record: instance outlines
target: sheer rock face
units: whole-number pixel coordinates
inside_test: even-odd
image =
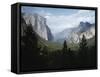
[[[94,37],[95,35],[95,24],[91,24],[88,22],[80,22],[79,26],[74,28],[65,29],[65,30],[59,33],[55,36],[56,38],[55,42],[57,40],[65,41],[63,40],[65,40],[71,43],[79,43],[79,42],[81,39],[84,34],[86,38],[86,39],[90,39]]]
[[[46,18],[43,17],[37,14],[31,14],[33,15],[25,14],[24,13],[23,18],[27,26],[31,24],[33,28],[34,31],[41,37],[46,40],[52,40],[53,38],[53,36],[50,29],[49,28],[46,23]]]

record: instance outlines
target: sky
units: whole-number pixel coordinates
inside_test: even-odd
[[[66,9],[62,8],[64,9],[60,8],[54,8],[42,7],[38,7],[26,6],[22,6],[21,9],[22,14],[23,13],[32,14],[36,13],[46,18],[47,20],[47,24],[51,30],[52,33],[55,34],[60,32],[68,28],[70,28],[77,27],[81,21],[86,22],[95,23],[95,11],[93,10],[89,10],[75,9]]]

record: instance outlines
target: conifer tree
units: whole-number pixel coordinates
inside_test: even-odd
[[[85,36],[84,34],[79,44],[80,49],[79,47],[80,51],[86,51],[87,49],[87,41]]]
[[[88,65],[87,64],[88,56],[87,49],[88,49],[87,45],[87,41],[85,36],[84,34],[79,44],[79,57],[80,55],[79,60],[81,61],[79,61],[82,66]]]
[[[63,48],[62,51],[63,49],[63,53],[64,55],[67,51],[67,44],[66,39],[63,44]]]

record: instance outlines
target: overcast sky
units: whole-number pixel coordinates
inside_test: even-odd
[[[37,13],[46,18],[47,20],[47,24],[51,30],[53,34],[55,34],[62,31],[67,28],[77,27],[78,25],[81,21],[86,22],[95,23],[95,11],[91,10],[87,10],[73,9],[67,9],[53,8],[38,7],[24,6],[21,8],[21,12],[23,13],[32,14]]]

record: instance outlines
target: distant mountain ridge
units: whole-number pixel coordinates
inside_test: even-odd
[[[84,34],[85,35],[86,39],[90,39],[95,36],[95,24],[91,24],[88,22],[80,22],[78,27],[66,29],[59,33],[55,35],[55,41],[58,42],[63,42],[65,40],[71,43],[78,43]]]
[[[49,41],[53,39],[53,36],[51,31],[46,23],[46,18],[43,17],[35,13],[36,14],[30,14],[32,15],[28,14],[22,14],[22,17],[25,22],[24,25],[26,23],[27,26],[31,24],[33,28],[34,31],[41,37],[46,40],[50,40]],[[21,28],[24,29],[24,28],[25,27]],[[23,24],[23,23],[22,22],[22,24]]]
[[[25,23],[22,22],[21,25],[22,23],[21,27],[22,35],[24,34],[25,26],[26,25],[27,26],[31,24],[33,28],[33,29],[39,36],[48,41],[58,42],[63,43],[64,41],[65,40],[70,43],[79,43],[79,42],[84,34],[86,38],[86,39],[90,39],[94,37],[95,35],[95,24],[94,23],[92,24],[88,22],[80,22],[78,26],[79,27],[69,28],[68,28],[64,30],[61,32],[60,32],[53,36],[53,35],[49,27],[46,22],[47,22],[46,18],[45,18],[42,16],[35,13],[36,14],[22,14],[23,21],[25,21]]]

